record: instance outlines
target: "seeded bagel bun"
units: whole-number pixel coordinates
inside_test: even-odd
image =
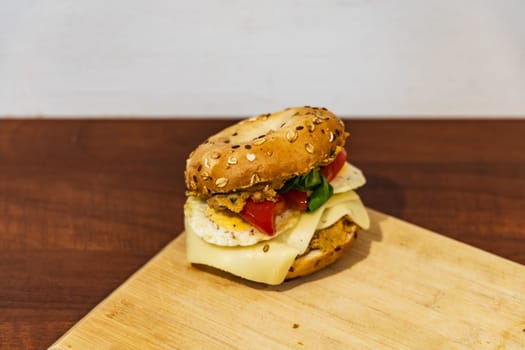
[[[345,216],[338,221],[330,228],[318,231],[312,241],[329,241],[329,245],[322,247],[315,246],[315,249],[310,249],[302,255],[297,257],[286,276],[286,280],[306,276],[322,269],[340,259],[352,246],[360,227]],[[310,242],[311,247],[314,243]],[[337,242],[335,245],[334,240]]]
[[[213,135],[191,153],[186,163],[185,178],[188,194],[204,197],[217,193],[226,193],[253,187],[258,188],[268,185],[272,188],[279,188],[287,180],[295,176],[306,174],[313,168],[331,162],[344,145],[348,135],[343,122],[332,113],[324,108],[308,107],[296,107],[273,113],[261,115],[241,121]]]

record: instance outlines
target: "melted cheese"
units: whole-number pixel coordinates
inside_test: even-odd
[[[342,217],[347,214],[356,224],[358,224],[361,228],[368,229],[370,224],[369,218],[365,208],[362,204],[359,198],[355,192],[351,191],[341,194],[334,195],[338,203],[331,206],[326,207],[320,220],[317,225],[316,230],[324,229],[332,225]]]
[[[250,280],[275,285],[283,282],[289,269],[296,257],[305,251],[316,229],[329,226],[329,222],[334,222],[344,215],[349,215],[355,223],[364,228],[368,228],[369,220],[366,210],[355,192],[349,191],[332,196],[321,208],[312,213],[303,213],[296,226],[273,239],[249,246],[225,247],[208,243],[200,238],[189,223],[189,215],[185,215],[186,239],[186,250],[188,262],[212,266]]]

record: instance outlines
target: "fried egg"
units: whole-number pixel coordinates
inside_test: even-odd
[[[278,216],[275,223],[276,229],[275,233],[271,236],[259,230],[251,225],[235,214],[225,211],[218,211],[209,207],[206,202],[196,197],[189,196],[184,207],[186,217],[191,228],[195,232],[206,242],[222,246],[247,246],[255,244],[261,241],[272,239],[289,230],[296,225],[300,216],[300,212],[293,210],[287,210],[283,214]]]

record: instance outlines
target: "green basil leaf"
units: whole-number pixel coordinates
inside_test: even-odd
[[[284,193],[292,189],[296,189],[298,187],[298,183],[300,179],[300,177],[295,177],[293,178],[288,180],[279,191],[280,193]]]
[[[303,184],[306,189],[312,189],[318,185],[322,184],[322,176],[318,168],[315,169],[311,170],[309,173],[304,176],[304,182]]]
[[[320,208],[333,194],[333,188],[323,176],[321,176],[321,184],[314,189],[310,196],[308,200],[308,211],[311,212],[316,210]]]
[[[295,177],[287,181],[284,185],[280,190],[281,193],[284,193],[291,189],[296,189],[302,191],[314,190],[313,189],[322,183],[322,175],[317,168],[312,170],[308,173],[304,175]]]
[[[322,174],[318,168],[310,170],[310,172],[304,175],[295,177],[287,181],[279,191],[280,193],[284,193],[292,189],[294,189],[310,193],[308,200],[307,211],[311,212],[316,210],[324,204],[333,194],[333,188]]]

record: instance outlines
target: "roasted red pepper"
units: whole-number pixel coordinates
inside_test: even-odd
[[[308,200],[308,196],[307,192],[294,189],[291,189],[284,193],[283,195],[288,203],[290,203],[291,207],[295,208],[301,211],[306,211],[307,209]]]
[[[328,182],[332,181],[343,167],[346,161],[347,157],[347,153],[345,149],[342,149],[336,157],[333,162],[321,168],[321,172]]]
[[[281,213],[286,209],[286,203],[283,197],[279,196],[276,201],[268,201],[268,200],[257,202],[249,199],[240,213],[239,213],[241,217],[261,231],[266,233],[271,236],[275,233],[275,217]]]

